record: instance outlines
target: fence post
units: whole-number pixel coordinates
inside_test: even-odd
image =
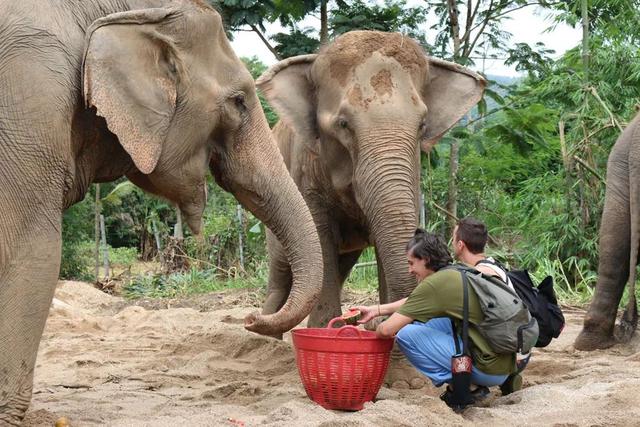
[[[100,213],[100,226],[101,240],[103,248],[103,260],[105,272],[104,278],[109,279],[109,257],[107,244],[106,239],[105,227],[104,220],[104,216]]]
[[[243,223],[242,206],[239,204],[237,204],[238,229],[239,249],[239,257],[241,266],[243,271],[245,267],[244,262],[243,239]]]
[[[174,227],[174,238],[180,240],[184,239],[182,220],[181,213],[180,209],[176,207],[176,223]]]
[[[420,227],[424,229],[426,226],[426,218],[425,203],[424,194],[421,190],[419,198],[420,208],[419,215]]]

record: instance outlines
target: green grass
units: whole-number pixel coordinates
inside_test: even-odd
[[[374,292],[378,292],[378,282],[377,267],[375,264],[369,265],[353,268],[345,283],[345,287],[361,291]],[[357,263],[368,263],[376,260],[374,248],[368,248],[363,251]]]
[[[260,274],[248,277],[221,278],[212,270],[202,270],[192,269],[187,272],[167,275],[159,274],[151,274],[132,277],[129,282],[123,286],[122,294],[126,298],[132,299],[145,297],[156,298],[173,298],[232,289],[256,289],[264,286],[266,279]]]

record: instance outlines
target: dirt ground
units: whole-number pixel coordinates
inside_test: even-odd
[[[52,426],[60,416],[68,417],[71,426],[229,426],[456,426],[460,425],[523,426],[640,426],[640,339],[637,335],[630,345],[590,353],[574,351],[572,343],[579,330],[583,311],[567,310],[568,325],[560,338],[544,349],[537,350],[525,374],[525,389],[502,398],[497,390],[481,407],[470,408],[460,415],[451,412],[437,397],[440,391],[432,387],[415,390],[381,389],[377,401],[365,404],[365,409],[359,412],[327,411],[308,399],[300,382],[289,335],[283,342],[249,333],[242,328],[242,318],[259,303],[259,296],[246,291],[214,294],[182,300],[142,301],[135,305],[97,290],[87,283],[60,281],[38,354],[32,403],[25,422],[26,426]],[[369,298],[361,295],[348,295],[351,300]]]

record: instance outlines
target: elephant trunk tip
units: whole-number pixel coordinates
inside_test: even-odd
[[[294,318],[290,318],[286,321],[282,321],[279,317],[282,317],[276,313],[267,315],[256,312],[253,312],[244,317],[244,327],[249,331],[268,336],[278,336],[296,326],[301,320]]]

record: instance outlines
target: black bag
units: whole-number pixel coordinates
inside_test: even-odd
[[[565,324],[565,320],[561,309],[558,305],[556,296],[553,287],[553,280],[551,276],[547,276],[536,288],[534,285],[527,270],[515,270],[506,272],[517,293],[529,310],[532,316],[538,321],[539,331],[539,336],[535,347],[545,347],[550,343],[553,338],[558,338],[563,329]]]
[[[553,287],[553,280],[551,276],[548,276],[536,287],[533,283],[527,270],[515,270],[509,271],[497,262],[484,259],[478,262],[476,265],[484,263],[495,265],[505,271],[515,290],[533,317],[537,320],[539,329],[539,335],[535,347],[547,347],[553,338],[558,338],[564,327],[565,321],[562,311],[558,305],[556,296]]]

